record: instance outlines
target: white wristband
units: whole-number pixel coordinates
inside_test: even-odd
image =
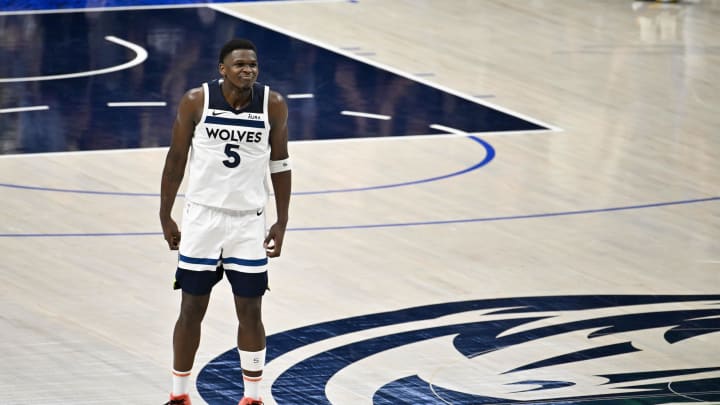
[[[277,173],[291,170],[291,161],[289,157],[282,160],[270,160],[269,165],[270,173]]]

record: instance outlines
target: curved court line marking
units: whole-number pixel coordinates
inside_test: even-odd
[[[713,197],[665,202],[585,210],[567,211],[510,216],[491,217],[449,220],[425,221],[397,223],[335,226],[287,228],[287,231],[322,231],[341,230],[402,227],[456,224],[482,222],[493,222],[515,220],[568,216],[633,210],[707,202],[720,201],[720,196]],[[151,236],[162,235],[162,232],[120,232],[116,233],[56,233],[0,234],[0,238],[21,237],[89,237],[112,236]]]
[[[114,36],[105,36],[106,40],[128,48],[136,53],[136,57],[132,60],[123,64],[107,68],[89,71],[65,74],[29,77],[11,78],[0,78],[0,83],[35,81],[55,80],[82,77],[105,74],[131,68],[142,63],[147,59],[148,55],[147,51],[138,45],[121,39]]]
[[[483,160],[470,167],[448,174],[434,177],[405,182],[382,185],[343,189],[334,189],[314,191],[292,192],[292,196],[355,192],[400,187],[407,186],[437,181],[464,174],[478,169],[484,166],[494,159],[495,155],[495,150],[489,143],[475,136],[469,136],[468,138],[478,143],[485,148],[486,155]],[[35,186],[29,186],[5,183],[0,183],[0,187],[28,190],[85,194],[100,195],[126,196],[139,197],[159,197],[159,193],[142,193],[122,192],[100,191],[54,188]],[[184,197],[184,194],[178,194],[178,197]]]
[[[293,193],[291,195],[307,195],[322,194],[339,193],[365,191],[382,189],[400,187],[437,181],[461,175],[478,169],[486,165],[495,158],[495,150],[489,143],[475,136],[469,136],[468,138],[480,144],[485,148],[486,154],[483,160],[470,167],[449,174],[423,179],[405,182],[374,186],[345,189],[335,189],[315,191],[309,191]]]
[[[702,399],[700,399],[692,397],[683,393],[680,393],[674,390],[671,385],[672,385],[673,381],[669,381],[671,382],[668,382],[667,387],[671,392],[681,397],[697,402],[706,402]],[[702,395],[707,393],[704,392],[693,392],[689,394],[698,395],[696,394]]]

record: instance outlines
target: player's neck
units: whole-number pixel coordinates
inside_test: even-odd
[[[249,105],[252,99],[253,91],[252,86],[247,88],[240,88],[233,85],[226,80],[222,86],[223,94],[226,100],[230,105],[233,108],[237,110],[243,109]]]

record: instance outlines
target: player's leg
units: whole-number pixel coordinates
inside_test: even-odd
[[[183,291],[182,296],[180,313],[175,325],[173,335],[173,386],[170,399],[175,401],[184,401],[175,403],[186,405],[190,405],[189,392],[193,363],[199,345],[201,333],[201,323],[207,310],[210,294],[202,295],[193,295]]]
[[[265,349],[265,332],[262,320],[262,297],[241,297],[236,295],[234,298],[238,323],[238,330],[237,343],[240,350],[252,352],[256,352]]]
[[[262,372],[265,362],[265,332],[261,317],[261,303],[262,297],[250,298],[235,296],[235,302],[238,321],[238,333],[237,340],[238,348],[241,360],[245,398],[259,400],[259,387],[262,380]]]
[[[212,288],[222,278],[223,270],[220,259],[223,230],[221,226],[221,220],[212,209],[188,203],[184,213],[182,226],[183,236],[180,243],[178,266],[175,276],[175,289],[182,289],[180,313],[176,322],[173,334],[173,387],[168,404],[190,405],[189,392],[192,368],[201,337],[201,325],[207,309]]]
[[[259,273],[244,273],[228,270],[227,275],[233,289],[236,312],[238,321],[237,344],[242,372],[244,391],[244,398],[239,404],[243,405],[247,404],[260,403],[260,386],[262,379],[262,373],[265,365],[266,347],[266,336],[262,316],[262,296],[267,287],[267,272]]]
[[[232,287],[238,322],[238,334],[237,341],[243,377],[244,396],[239,405],[261,404],[259,392],[263,369],[265,364],[266,342],[265,330],[262,320],[262,298],[268,286],[267,267],[268,260],[263,244],[265,233],[264,216],[251,211],[248,215],[241,215],[234,217],[232,227],[235,231],[232,239],[235,243],[229,243],[224,247],[222,261],[225,268],[227,277]]]
[[[195,356],[198,349],[201,337],[201,325],[209,303],[211,288],[222,278],[222,267],[214,271],[191,271],[179,268],[176,274],[176,284],[183,289],[182,293],[180,313],[174,327],[173,336],[173,365],[172,390],[169,404],[191,405],[189,394],[192,370]]]
[[[181,373],[185,370],[191,370],[194,362],[195,355],[199,346],[201,331],[201,323],[206,312],[209,301],[210,294],[202,295],[193,295],[183,291],[182,296],[180,313],[176,322],[173,334],[173,367],[176,372]]]

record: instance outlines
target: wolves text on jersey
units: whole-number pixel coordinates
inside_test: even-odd
[[[262,136],[262,132],[258,131],[238,130],[213,128],[205,127],[208,138],[214,139],[218,139],[225,141],[256,143],[261,142]]]

